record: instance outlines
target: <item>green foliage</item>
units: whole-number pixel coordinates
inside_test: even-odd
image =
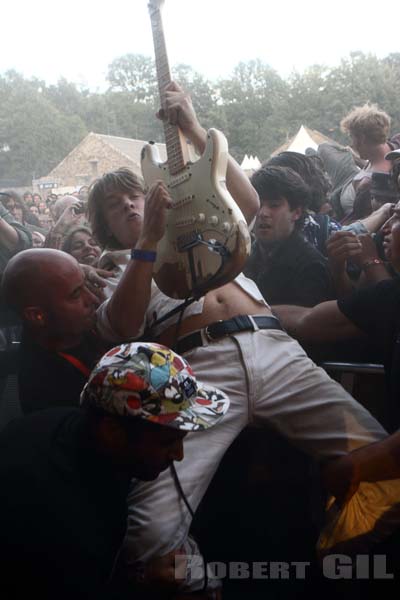
[[[79,116],[62,112],[46,97],[44,84],[36,80],[27,81],[14,72],[8,72],[0,81],[0,148],[4,151],[0,151],[0,179],[13,179],[21,185],[29,185],[34,177],[38,177],[47,174],[80,141],[87,131],[83,122]]]
[[[117,58],[109,65],[108,70],[107,79],[110,84],[110,90],[115,91],[128,92],[132,93],[132,102],[153,102],[157,88],[156,84],[155,65],[153,59],[139,54],[128,54]]]
[[[345,144],[349,141],[340,130],[340,121],[353,107],[368,102],[375,102],[392,117],[392,133],[400,132],[400,53],[394,53],[381,60],[372,55],[355,52],[342,60],[338,66],[313,65],[302,73],[294,72],[286,80],[261,60],[239,63],[231,75],[216,82],[211,82],[187,65],[179,64],[173,70],[173,76],[192,96],[195,109],[202,124],[206,127],[218,127],[228,136],[231,153],[241,161],[245,153],[256,155],[263,161],[274,150],[294,135],[303,124]],[[56,85],[46,86],[45,82],[35,79],[26,79],[12,70],[0,76],[0,179],[14,179],[22,185],[29,184],[32,178],[46,175],[89,131],[146,140],[162,141],[162,126],[155,116],[159,104],[153,59],[145,56],[129,54],[115,59],[108,68],[109,89],[103,93],[93,93],[63,79]]]

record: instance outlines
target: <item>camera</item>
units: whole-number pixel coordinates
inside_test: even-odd
[[[86,203],[82,201],[79,201],[78,203],[74,205],[73,209],[76,215],[79,214],[84,214],[86,211]]]

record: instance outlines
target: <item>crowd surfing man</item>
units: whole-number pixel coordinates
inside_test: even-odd
[[[167,348],[156,344],[137,343],[122,345],[111,350],[102,357],[91,374],[81,396],[81,408],[57,408],[39,412],[12,422],[0,433],[0,561],[1,567],[0,596],[8,600],[34,596],[47,600],[132,598],[132,592],[124,596],[125,582],[115,576],[115,569],[126,528],[126,498],[131,477],[147,481],[153,480],[174,462],[183,459],[183,439],[187,432],[201,432],[217,424],[228,410],[229,400],[221,391],[199,383],[185,360]]]
[[[255,284],[240,274],[236,279],[189,306],[183,316],[177,350],[192,362],[199,377],[222,390],[231,398],[231,409],[218,431],[206,433],[202,440],[190,435],[185,441],[185,459],[177,469],[184,493],[192,509],[196,509],[226,449],[249,422],[272,425],[295,444],[320,461],[335,458],[359,447],[384,438],[386,433],[373,417],[309,359],[299,345],[285,333]],[[120,268],[119,284],[108,300],[98,310],[98,328],[114,340],[140,337],[144,333],[169,346],[174,341],[177,316],[158,324],[157,320],[180,303],[163,295],[152,280],[153,262],[165,227],[166,213],[172,201],[162,183],[156,183],[146,195],[137,178],[127,169],[103,175],[92,187],[89,196],[89,216],[94,234],[105,249],[99,265]],[[180,547],[188,532],[191,516],[169,472],[165,472],[154,482],[134,487],[129,498],[129,514],[126,553],[128,563],[143,564],[157,556],[163,556]],[[348,507],[343,510],[331,537],[324,533],[319,544],[327,549],[339,541],[374,530],[378,539],[381,525],[386,526],[384,513],[400,495],[400,481],[375,484],[362,484],[351,502],[358,503],[358,494],[363,493],[362,512],[356,524],[347,520]],[[175,84],[169,84],[163,116],[179,127],[200,154],[205,149],[206,133],[197,120],[189,97]],[[256,193],[240,168],[230,158],[226,184],[249,224],[256,215],[259,205]],[[390,517],[392,524],[397,520],[392,511]]]

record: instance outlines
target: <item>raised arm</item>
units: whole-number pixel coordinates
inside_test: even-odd
[[[355,492],[362,481],[374,482],[400,478],[400,432],[398,431],[386,439],[360,448],[352,452],[327,463],[322,469],[322,477],[327,490],[335,496],[340,506],[349,500]]]
[[[17,252],[31,247],[32,243],[30,233],[20,223],[16,222],[12,216],[0,201],[0,245],[9,255],[10,259],[12,255]]]
[[[310,308],[285,305],[273,306],[272,309],[290,335],[302,342],[328,342],[364,336],[363,332],[350,321],[339,309],[336,301],[327,301]]]
[[[207,132],[200,124],[195,113],[190,96],[175,82],[171,82],[167,87],[166,96],[166,103],[165,110],[159,112],[159,117],[167,119],[170,123],[178,126],[182,132],[193,145],[199,154],[203,154],[206,144]],[[250,224],[256,215],[259,208],[259,200],[258,195],[244,172],[233,158],[229,155],[226,181],[228,190],[242,211],[246,220]]]
[[[141,334],[141,330],[151,295],[151,286],[154,262],[138,259],[132,259],[128,265],[107,305],[107,313],[113,332],[125,339],[134,338]],[[166,211],[170,204],[170,197],[162,182],[157,182],[152,187],[146,197],[142,229],[141,234],[135,248],[144,252],[155,253],[157,249],[157,244],[164,234],[166,223]]]
[[[393,211],[394,204],[390,203],[386,203],[378,209],[360,221],[364,225],[366,229],[369,233],[373,233],[379,230],[383,225],[390,217]]]

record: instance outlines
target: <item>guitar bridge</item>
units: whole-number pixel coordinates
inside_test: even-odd
[[[198,245],[202,240],[201,235],[196,231],[193,231],[177,236],[177,250],[180,252],[184,252]]]

